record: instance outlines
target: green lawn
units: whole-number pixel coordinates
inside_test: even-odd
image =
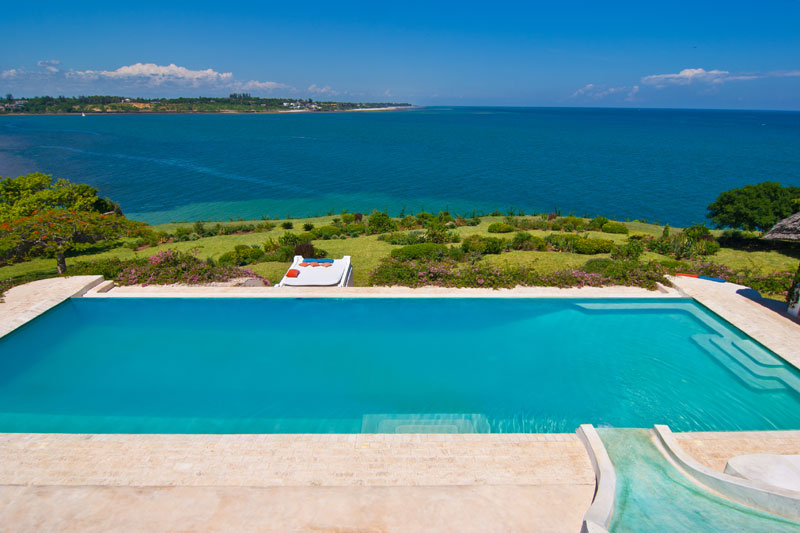
[[[275,240],[286,231],[279,226],[282,221],[271,221],[278,225],[270,232],[210,237],[188,242],[172,243],[146,249],[136,252],[121,246],[115,249],[68,258],[68,264],[106,257],[133,258],[152,255],[164,249],[195,250],[200,258],[216,258],[238,245],[261,245],[269,238]],[[355,285],[368,285],[370,273],[377,265],[381,258],[388,256],[394,246],[378,240],[376,235],[345,239],[315,240],[314,245],[327,251],[330,257],[352,256]],[[514,251],[496,255],[486,256],[484,261],[493,264],[532,265],[542,272],[549,272],[566,268],[579,268],[589,259],[609,256],[605,254],[591,256],[558,252],[534,252]],[[797,270],[798,259],[776,251],[762,252],[749,252],[730,249],[723,249],[709,260],[735,268],[751,267],[766,272]],[[0,268],[0,280],[25,275],[56,276],[55,259],[37,259]],[[455,230],[463,237],[475,234],[511,238],[513,234],[490,234],[487,229],[492,222],[504,221],[504,217],[484,217],[478,226],[463,226]],[[259,263],[248,267],[273,282],[278,281],[288,268],[289,263]],[[628,227],[635,233],[661,235],[663,226],[634,222],[627,222]],[[293,219],[294,232],[302,232],[302,225],[308,222],[318,227],[330,224],[334,217],[328,216],[304,219]],[[624,242],[628,236],[622,235],[591,232],[591,237],[610,239],[618,243]],[[152,229],[173,232],[177,226],[191,226],[191,224],[173,224],[156,225]],[[667,259],[656,254],[646,253],[644,259]],[[531,231],[534,235],[546,236],[550,231]],[[244,223],[242,221],[220,222],[225,225]],[[249,223],[256,223],[261,221],[245,221]]]

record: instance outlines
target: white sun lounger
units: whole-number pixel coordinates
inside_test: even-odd
[[[345,256],[341,259],[334,260],[330,267],[316,266],[307,266],[303,267],[299,264],[307,261],[301,256],[295,256],[289,270],[296,269],[301,273],[295,278],[285,276],[276,287],[294,286],[299,287],[315,287],[332,286],[341,287],[352,286],[352,268],[350,256]]]

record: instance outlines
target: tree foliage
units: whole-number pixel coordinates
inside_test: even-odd
[[[753,185],[749,185],[724,192],[709,206],[707,216],[719,228],[728,227],[736,229],[767,231],[779,221],[798,211],[797,199],[800,199],[800,187],[789,186],[784,188],[778,182],[764,182]]]
[[[46,209],[12,221],[0,223],[0,255],[15,257],[55,256],[59,274],[65,274],[67,269],[65,259],[67,253],[83,245],[114,239],[128,235],[136,235],[147,230],[144,223],[131,221],[120,215],[62,209]]]
[[[48,209],[62,209],[103,213],[111,212],[122,214],[119,205],[106,198],[99,198],[96,188],[85,184],[76,184],[64,179],[53,180],[51,175],[40,173],[32,173],[14,178],[0,178],[0,222],[9,221],[28,216],[39,210]]]

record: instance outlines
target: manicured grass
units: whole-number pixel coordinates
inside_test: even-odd
[[[76,262],[113,257],[123,258],[146,257],[170,248],[182,251],[194,250],[201,259],[211,258],[215,260],[238,245],[262,245],[270,238],[275,241],[287,231],[280,226],[283,220],[273,220],[277,227],[268,232],[210,237],[187,242],[171,243],[136,251],[121,246],[112,250],[82,255],[68,258],[68,265]],[[396,247],[379,240],[377,235],[354,238],[323,240],[314,240],[313,245],[328,252],[330,258],[351,255],[354,268],[354,280],[357,285],[368,285],[371,272],[381,259],[389,255],[391,250]],[[515,251],[496,255],[488,255],[483,260],[490,264],[531,265],[545,274],[561,269],[579,268],[592,258],[608,257],[608,254],[586,255],[557,252],[536,252]],[[749,252],[723,248],[718,254],[706,259],[735,268],[751,267],[766,273],[776,271],[794,271],[797,267],[798,259],[777,251],[761,252]],[[37,259],[0,268],[0,279],[29,275],[47,277],[56,275],[55,259]],[[465,226],[454,229],[462,238],[474,234],[512,239],[513,233],[500,234],[488,233],[490,223],[503,221],[504,217],[482,217],[480,225],[474,226]],[[253,264],[246,267],[264,276],[274,283],[282,277],[290,263],[270,263]],[[291,232],[300,233],[304,223],[312,223],[317,228],[332,223],[334,216],[290,220],[294,226]],[[632,232],[660,236],[663,230],[662,226],[637,222],[626,223]],[[625,243],[627,235],[590,232],[589,237],[612,240],[616,243]],[[174,223],[152,226],[156,230],[172,232],[179,226],[192,227],[190,223]],[[670,258],[647,252],[642,260],[665,260]],[[225,225],[248,223],[254,224],[262,221],[232,221],[219,223]],[[534,230],[529,233],[543,237],[552,232]],[[217,222],[205,222],[206,226],[213,226]],[[673,228],[674,233],[681,228]]]

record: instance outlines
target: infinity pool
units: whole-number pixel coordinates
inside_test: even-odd
[[[581,423],[615,427],[645,427],[667,423],[674,431],[800,429],[800,373],[691,299],[398,299],[74,298],[0,339],[0,432],[193,433],[572,432]]]

